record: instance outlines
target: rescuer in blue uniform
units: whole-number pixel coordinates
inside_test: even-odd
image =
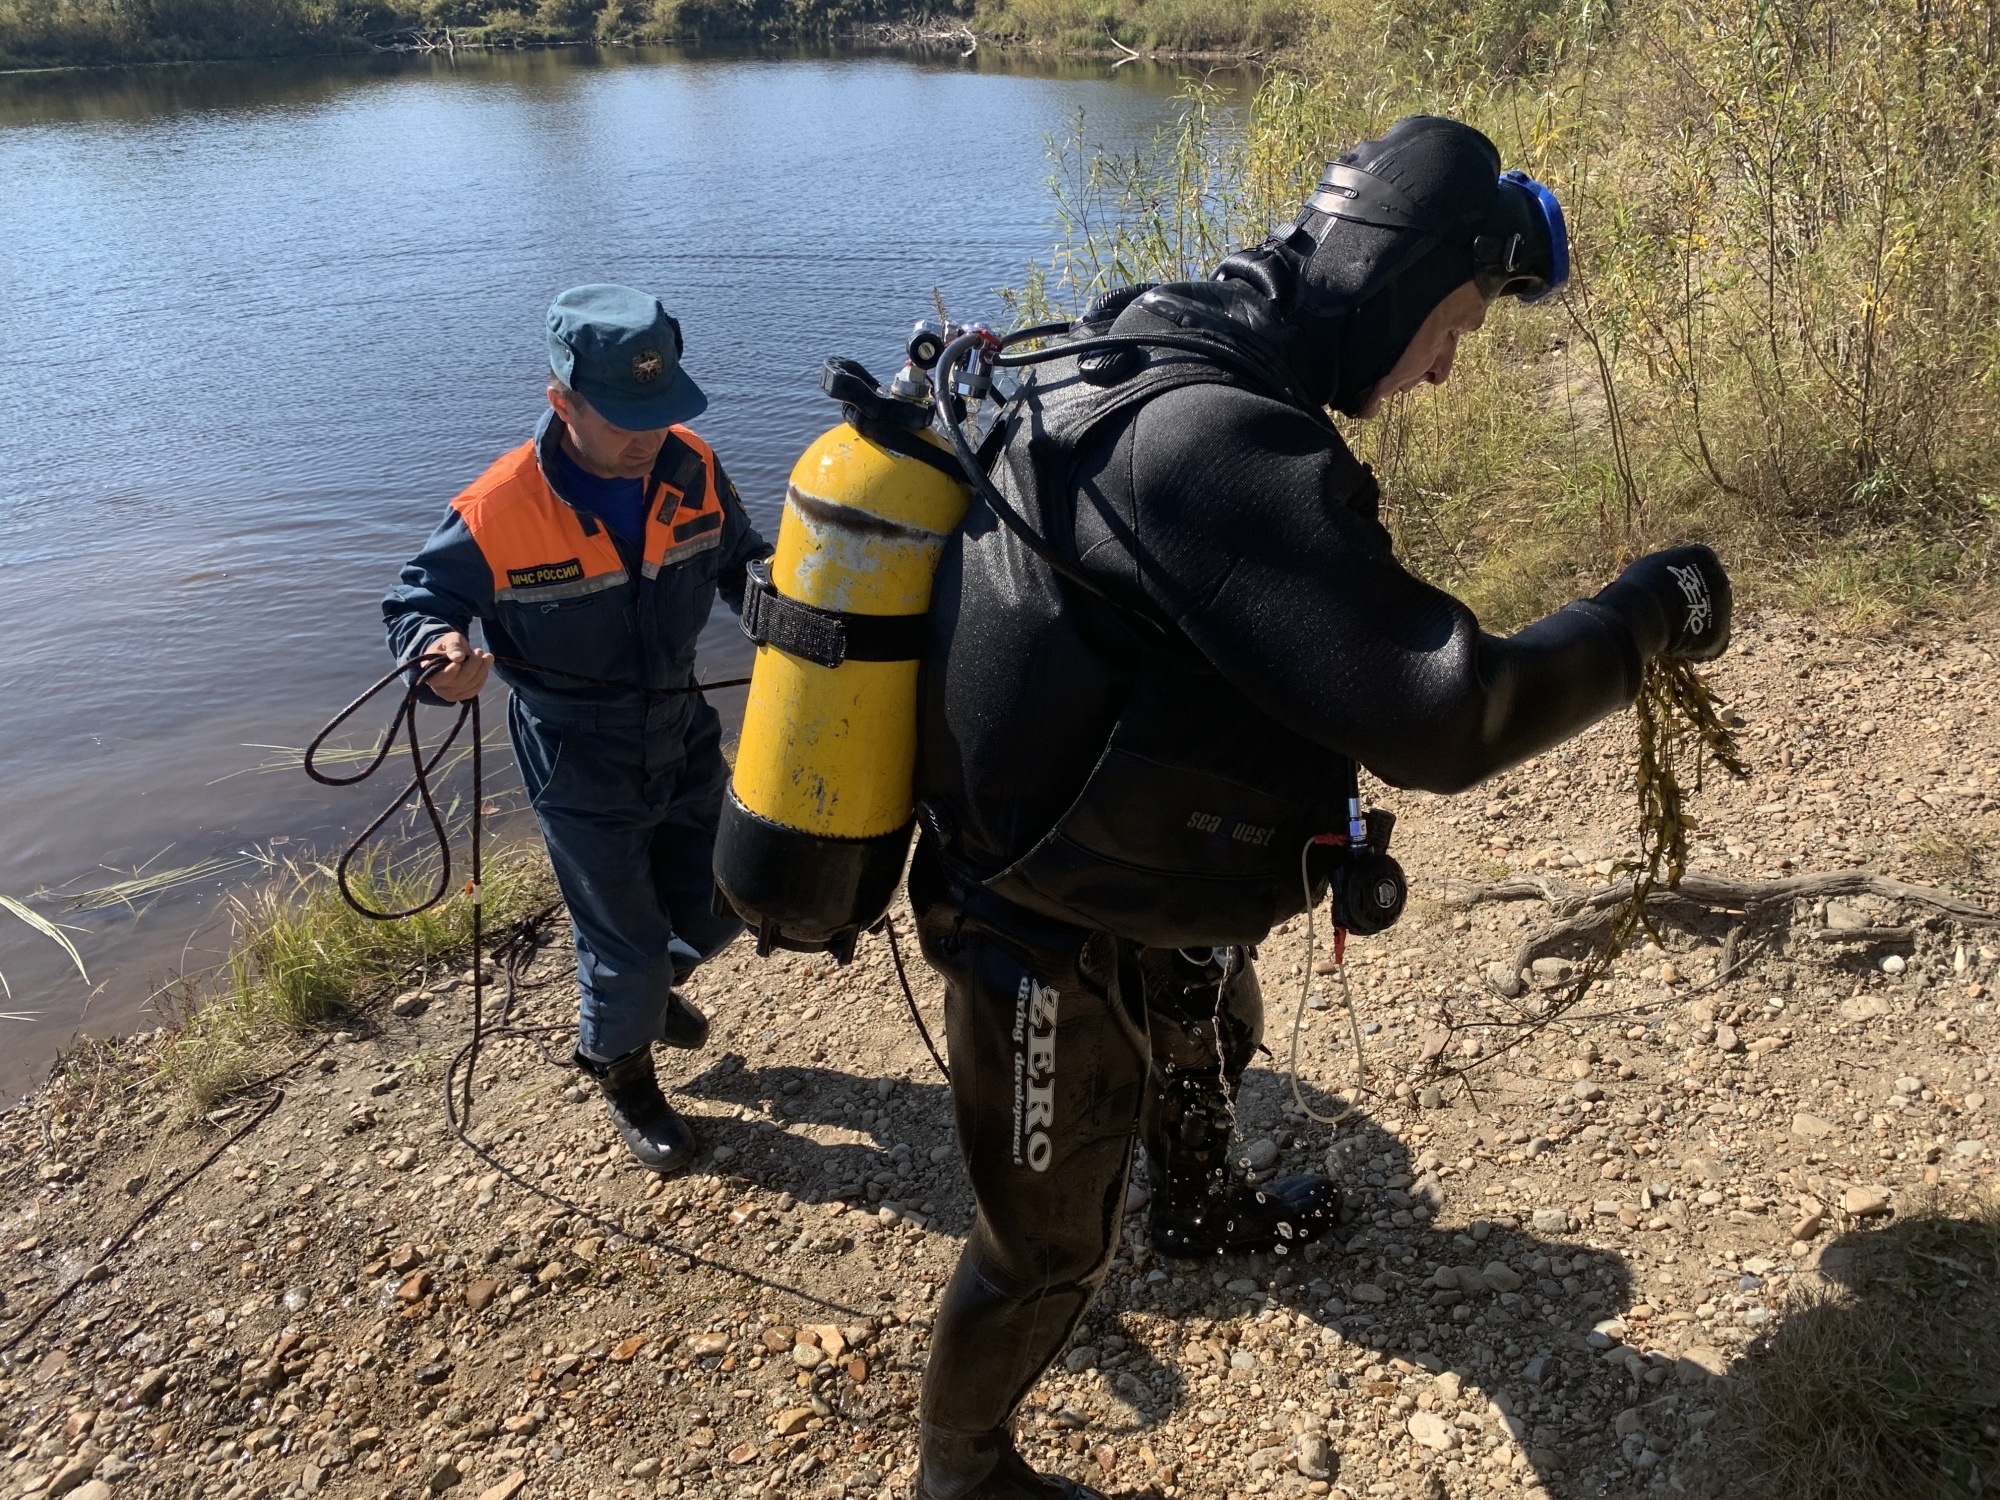
[[[510,687],[509,734],[573,924],[581,1005],[575,1063],[599,1082],[619,1134],[638,1161],[661,1173],[686,1169],[698,1148],[692,1131],[660,1093],[652,1045],[700,1048],[708,1022],[673,986],[737,934],[739,921],[715,915],[711,857],[726,772],[716,712],[693,687],[696,640],[718,593],[740,612],[747,565],[770,554],[708,444],[683,425],[706,409],[707,398],[682,368],[680,327],[656,298],[623,286],[587,285],[561,293],[548,311],[549,407],[533,439],[503,456],[461,494],[383,604],[389,644],[401,661],[442,654],[450,663],[427,680],[427,690],[448,703],[476,696],[494,664]],[[475,648],[467,637],[475,618],[492,653]]]

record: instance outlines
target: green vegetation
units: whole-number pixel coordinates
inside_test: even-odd
[[[16,898],[0,893],[0,909],[10,913],[61,947],[85,983],[90,982],[81,956],[74,943],[62,928]],[[6,980],[4,973],[0,973],[0,995],[11,998],[11,989]],[[27,1019],[18,1013],[0,1011],[0,1019]]]
[[[655,42],[705,38],[813,38],[837,35],[872,22],[900,20],[918,11],[904,0],[136,0],[0,0],[0,68],[263,57],[366,50],[373,39],[418,33],[439,42],[448,28],[454,43],[461,46]]]
[[[1809,1280],[1770,1334],[1751,1347],[1722,1404],[1741,1436],[1725,1446],[1724,1492],[1774,1500],[1876,1500],[1889,1496],[1951,1500],[1977,1495],[2000,1462],[2000,1430],[1993,1422],[2000,1357],[2000,1208],[1989,1194],[1955,1199],[1936,1193],[1931,1203],[1901,1209],[1892,1227],[1847,1234],[1823,1254],[1818,1285]]]
[[[1311,33],[1316,12],[1308,0],[983,0],[975,13],[973,26],[982,34],[996,38],[1044,43],[1070,50],[1111,52],[1113,40],[1126,46],[1193,53],[1269,51],[1288,46]]]
[[[1402,398],[1383,420],[1353,428],[1356,450],[1376,467],[1403,553],[1426,575],[1466,596],[1496,625],[1519,621],[1593,584],[1638,551],[1689,537],[1713,541],[1758,596],[1875,625],[1957,606],[1989,584],[2000,523],[2000,137],[2000,15],[1987,0],[1876,4],[1868,0],[1662,0],[1612,9],[1565,0],[1325,0],[1318,33],[1238,118],[1197,90],[1178,129],[1136,160],[1094,152],[1080,135],[1060,147],[1055,184],[1065,239],[1022,295],[1023,307],[1074,306],[1110,284],[1201,275],[1224,251],[1290,219],[1329,155],[1411,111],[1451,113],[1486,129],[1507,159],[1553,185],[1570,215],[1577,275],[1563,297],[1536,307],[1496,306],[1447,387]]]
[[[459,891],[425,912],[403,920],[377,921],[360,916],[342,899],[328,868],[292,864],[261,890],[233,901],[234,931],[230,957],[217,975],[187,984],[174,998],[177,1021],[162,1064],[198,1112],[287,1060],[301,1037],[339,1024],[399,986],[436,978],[441,970],[470,960],[472,905]],[[485,924],[489,939],[551,898],[552,884],[545,858],[535,849],[488,858],[485,871]],[[404,909],[420,901],[434,887],[434,874],[425,865],[378,856],[349,869],[356,897],[377,910]]]

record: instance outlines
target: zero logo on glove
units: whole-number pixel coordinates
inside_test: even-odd
[[[1025,1162],[1035,1172],[1047,1172],[1054,1151],[1048,1130],[1053,1124],[1055,1029],[1059,993],[1024,975],[1019,986],[1013,1038],[1018,1048],[1014,1060],[1014,1161],[1017,1166]]]
[[[1707,583],[1698,567],[1671,565],[1667,569],[1684,596],[1689,610],[1684,628],[1689,635],[1698,636],[1707,630],[1713,618],[1713,603]]]

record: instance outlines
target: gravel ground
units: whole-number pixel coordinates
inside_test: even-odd
[[[710,1149],[696,1175],[663,1184],[626,1161],[594,1100],[525,1037],[491,1041],[480,1062],[470,1148],[443,1121],[442,1082],[470,1014],[462,976],[439,976],[293,1070],[270,1114],[256,1098],[188,1123],[146,1068],[158,1036],[83,1048],[0,1128],[0,1370],[0,1497],[293,1497],[900,1496],[910,1471],[929,1316],[971,1218],[943,1087],[905,1015],[880,939],[852,966],[732,948],[692,988],[716,1024],[706,1053],[663,1057],[663,1072]],[[1444,1061],[1487,1053],[1468,1093],[1421,1070],[1443,1007],[1461,1025],[1508,1015],[1498,991],[1548,988],[1583,947],[1513,972],[1516,943],[1549,909],[1538,899],[1457,904],[1473,887],[1516,874],[1586,889],[1629,850],[1631,723],[1623,717],[1459,800],[1383,792],[1417,899],[1403,925],[1348,952],[1375,1092],[1337,1129],[1296,1112],[1284,1067],[1295,1007],[1311,986],[1300,1046],[1305,1102],[1325,1114],[1352,1071],[1345,1017],[1323,955],[1308,974],[1302,922],[1261,951],[1272,1055],[1250,1073],[1239,1108],[1243,1154],[1260,1176],[1329,1166],[1353,1195],[1346,1244],[1195,1266],[1150,1257],[1135,1213],[1102,1298],[1020,1421],[1026,1455],[1124,1496],[1559,1497],[1724,1493],[1729,1385],[1801,1287],[1822,1284],[1829,1246],[1922,1210],[1927,1195],[1990,1184],[2000,1045],[1992,1004],[2000,929],[1875,896],[1785,903],[1766,920],[1684,912],[1562,1023],[1509,1050],[1505,1027],[1458,1029]],[[1749,622],[1713,681],[1742,721],[1754,779],[1703,793],[1694,868],[1747,881],[1858,867],[1990,905],[2000,777],[1993,625],[1941,640],[1858,641],[1773,616]],[[560,1027],[574,1002],[560,933],[529,969],[513,1020]],[[247,1132],[108,1255],[133,1213],[246,1125]],[[48,1297],[82,1275],[86,1284],[23,1339],[19,1331]],[[935,1030],[937,985],[913,973]]]

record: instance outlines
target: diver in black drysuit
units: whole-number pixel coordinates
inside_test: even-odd
[[[978,505],[941,560],[922,675],[918,788],[924,828],[909,881],[925,956],[945,978],[954,1108],[979,1214],[935,1320],[923,1398],[918,1500],[1010,1500],[1092,1493],[1027,1466],[1010,1441],[1013,1413],[1084,1314],[1116,1247],[1136,1132],[1147,1142],[1155,1245],[1173,1252],[1294,1247],[1335,1227],[1339,1193],[1320,1177],[1254,1188],[1225,1174],[1230,1099],[1262,1024],[1246,948],[1328,889],[1311,837],[1344,827],[1356,762],[1390,784],[1454,793],[1548,748],[1634,700],[1648,658],[1715,656],[1728,641],[1730,585],[1712,551],[1693,545],[1639,560],[1608,588],[1504,639],[1483,633],[1467,607],[1403,570],[1376,515],[1377,486],[1328,422],[1324,407],[1359,415],[1470,297],[1547,294],[1567,272],[1560,217],[1545,189],[1502,180],[1495,148],[1469,126],[1418,116],[1337,160],[1291,231],[1226,261],[1212,281],[1132,290],[1103,302],[1070,339],[1115,341],[1038,367],[1005,410],[988,450],[999,494],[1045,542],[1056,568]]]

